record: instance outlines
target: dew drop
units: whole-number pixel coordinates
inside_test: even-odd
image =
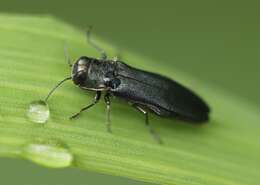
[[[32,143],[25,146],[23,152],[23,157],[36,163],[47,167],[56,168],[63,168],[68,167],[72,164],[73,158],[73,156],[71,152],[65,147],[57,145],[47,144],[36,143]]]
[[[45,101],[39,100],[38,101],[34,101],[30,103],[27,112],[27,117],[28,117],[30,121],[37,123],[42,123],[40,124],[46,123],[49,117],[50,113],[48,105]]]

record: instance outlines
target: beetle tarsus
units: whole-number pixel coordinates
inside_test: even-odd
[[[89,106],[88,104],[87,106],[82,108],[79,112],[75,114],[70,117],[70,120],[73,119],[77,118],[82,112],[90,108],[96,104],[96,102],[97,104],[100,98],[101,94],[101,92],[100,91],[96,91],[96,95],[95,95],[93,103],[92,102]]]
[[[150,134],[151,134],[158,144],[163,144],[163,143],[160,137],[151,126],[149,123],[149,121],[148,112],[141,107],[136,104],[133,104],[134,107],[139,111],[145,115],[145,124],[149,129]]]
[[[151,126],[149,122],[148,112],[146,110],[145,113],[144,112],[146,119],[145,117],[145,122],[146,126],[148,126],[150,134],[151,134],[158,144],[163,144],[161,138],[160,137]]]
[[[106,105],[107,118],[106,123],[107,128],[107,132],[112,133],[111,127],[110,112],[110,103],[111,105],[110,98],[109,99],[110,95],[107,93],[104,97],[104,98]]]

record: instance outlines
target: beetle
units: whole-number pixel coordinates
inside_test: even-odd
[[[96,94],[92,103],[84,107],[77,113],[70,117],[71,120],[77,117],[84,111],[98,103],[102,92],[105,92],[104,99],[106,104],[107,116],[107,131],[111,133],[110,108],[110,97],[113,96],[123,99],[130,103],[132,106],[145,115],[145,123],[149,128],[150,132],[159,143],[163,143],[160,138],[150,126],[148,118],[148,111],[156,114],[161,117],[176,118],[193,123],[202,123],[208,121],[210,109],[205,101],[193,92],[184,86],[173,80],[164,76],[132,67],[123,62],[116,59],[111,60],[107,59],[107,54],[90,39],[90,28],[87,33],[87,42],[102,54],[100,59],[84,56],[82,56],[72,65],[66,51],[65,53],[68,63],[72,69],[71,76],[61,81],[50,91],[45,100],[46,102],[55,89],[59,87],[64,82],[68,80],[72,80],[74,84],[84,90],[96,91]]]

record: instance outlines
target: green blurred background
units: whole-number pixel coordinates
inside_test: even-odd
[[[205,82],[219,86],[230,93],[258,106],[260,105],[259,71],[260,63],[260,1],[228,1],[210,0],[154,1],[150,0],[136,1],[117,1],[113,0],[105,1],[98,0],[94,1],[82,0],[66,1],[38,1],[0,0],[0,13],[43,14],[52,15],[69,23],[83,30],[89,25],[93,25],[95,34],[117,46],[121,52],[130,51],[152,58],[156,61],[171,68],[176,68]],[[9,159],[0,159],[0,172],[1,182],[5,184],[47,184],[51,185],[64,184],[115,184],[147,184],[141,182],[137,182],[124,178],[97,174],[90,172],[86,173],[75,169],[53,170],[43,168],[26,161]]]

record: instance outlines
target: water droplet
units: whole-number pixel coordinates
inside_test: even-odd
[[[25,146],[23,151],[23,155],[25,158],[30,160],[36,163],[47,167],[58,168],[62,168],[67,167],[71,165],[73,160],[73,156],[71,152],[67,148],[60,145],[46,144],[36,143],[32,143]]]
[[[46,102],[41,100],[37,100],[39,101],[35,101],[31,102],[27,111],[27,117],[33,122],[38,123],[42,123],[40,124],[46,123],[49,117],[50,113],[49,108]]]

